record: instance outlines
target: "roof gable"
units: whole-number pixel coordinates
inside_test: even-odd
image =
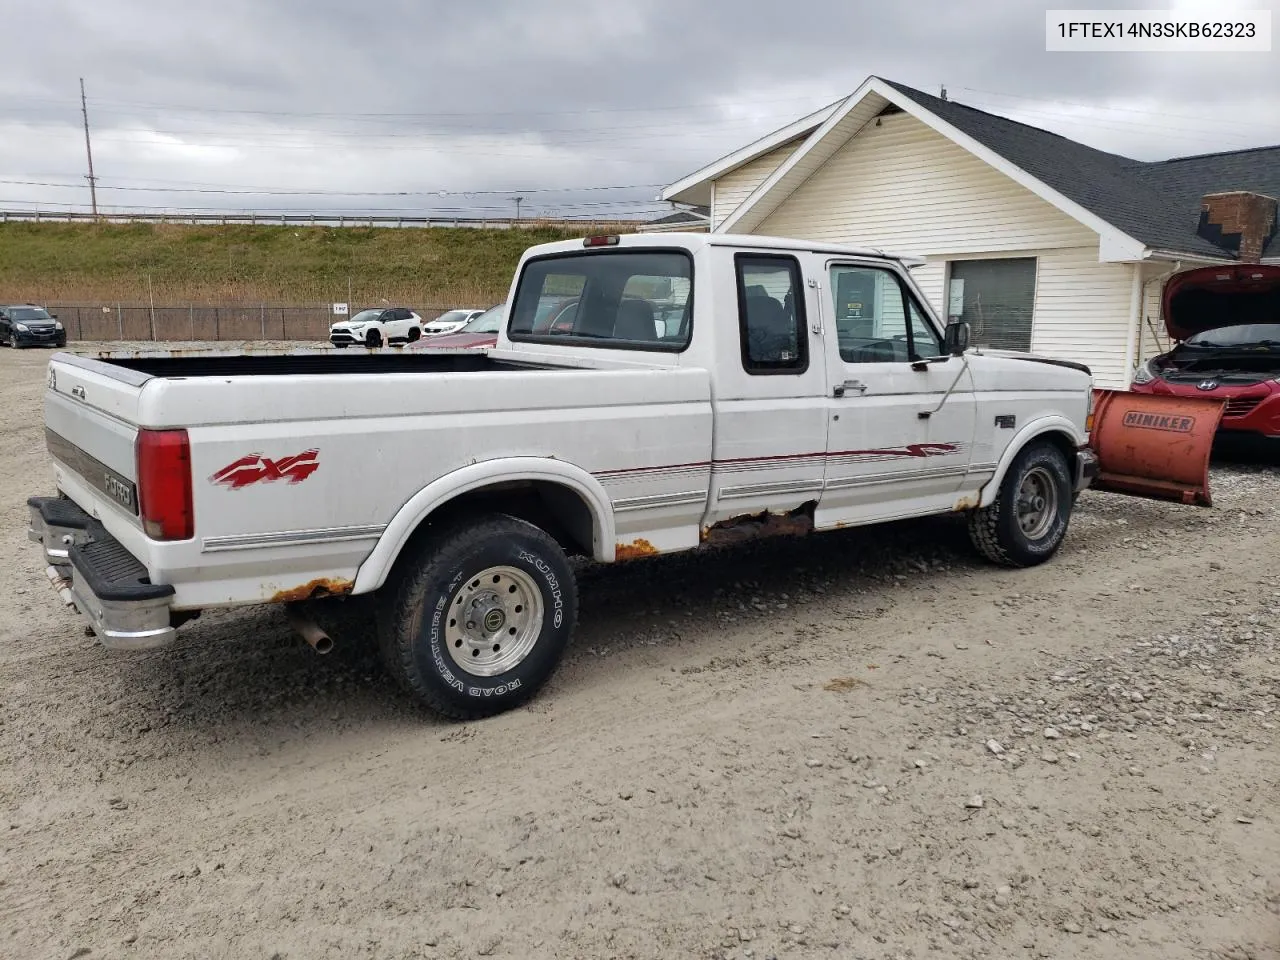
[[[781,146],[808,135],[822,124],[844,101],[838,101],[822,108],[757,140],[738,150],[721,158],[663,189],[657,199],[666,201],[709,205],[711,201],[711,182],[768,153]]]
[[[751,232],[823,163],[888,105],[898,107],[977,156],[1024,187],[1099,234],[1101,260],[1133,260],[1142,257],[1143,244],[1082,205],[1042,181],[971,135],[908,96],[903,88],[871,76],[808,139],[802,147],[715,229],[722,231]],[[950,102],[930,97],[943,105]]]
[[[1280,146],[1147,163],[1093,148],[1056,134],[873,76],[847,99],[782,129],[794,137],[800,123],[810,127],[804,143],[715,228],[719,231],[751,232],[882,109],[890,105],[903,109],[1100,235],[1101,260],[1135,260],[1155,250],[1221,260],[1231,259],[1230,253],[1196,234],[1201,196],[1213,192],[1242,189],[1280,197]],[[663,198],[700,176],[715,180],[733,167],[716,174],[716,163],[665,190]],[[1263,255],[1280,254],[1279,237]],[[720,167],[750,148],[719,161]],[[772,146],[786,141],[774,138]]]

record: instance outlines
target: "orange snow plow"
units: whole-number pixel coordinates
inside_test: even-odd
[[[1212,446],[1226,404],[1220,399],[1142,394],[1125,391],[1095,390],[1090,429],[1090,444],[1099,457],[1099,472],[1091,486],[1096,489],[1175,501],[1191,505],[1212,506],[1207,470]]]

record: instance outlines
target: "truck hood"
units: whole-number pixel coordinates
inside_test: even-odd
[[[1228,264],[1191,270],[1173,275],[1164,287],[1161,312],[1166,330],[1172,339],[1181,342],[1199,333],[1239,324],[1280,322],[1280,265]]]
[[[1057,366],[1075,370],[1091,376],[1091,369],[1085,365],[1077,362],[1022,352],[983,348],[974,352],[979,353],[984,356],[990,356],[1020,360]]]

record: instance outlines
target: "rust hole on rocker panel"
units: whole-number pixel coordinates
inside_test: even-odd
[[[745,515],[730,518],[705,528],[702,532],[701,541],[708,545],[721,545],[739,543],[761,538],[783,536],[804,536],[813,532],[815,503],[809,502],[789,512],[779,513],[765,511],[757,514]]]
[[[620,561],[629,560],[657,555],[659,551],[648,540],[640,538],[628,543],[617,543],[615,549],[615,558]]]

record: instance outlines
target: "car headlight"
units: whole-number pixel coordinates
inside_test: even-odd
[[[16,331],[23,332],[29,332],[29,328],[26,324],[19,322],[15,322],[14,327]]]
[[[55,329],[60,331],[64,329],[63,324],[59,321],[55,321],[54,325]]]
[[[1152,365],[1152,360],[1147,360],[1140,365],[1135,372],[1132,381],[1135,384],[1144,384],[1150,382],[1158,377]]]

